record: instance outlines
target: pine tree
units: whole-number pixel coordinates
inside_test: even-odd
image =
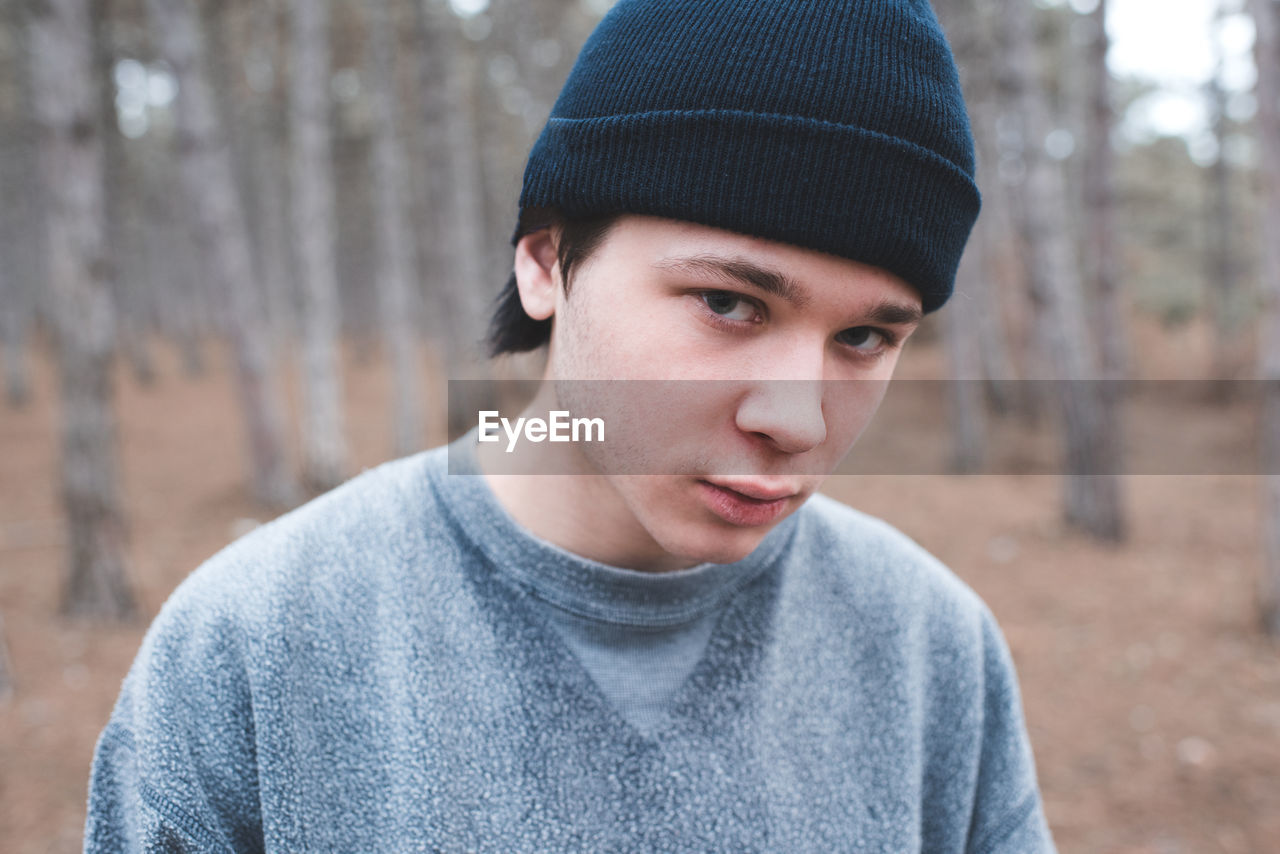
[[[104,158],[98,95],[94,80],[94,37],[88,0],[49,0],[29,8],[28,30],[34,107],[41,131],[40,150],[46,201],[50,317],[54,325],[60,386],[62,498],[67,517],[69,570],[61,608],[67,615],[126,619],[136,612],[126,573],[126,529],[117,486],[116,439],[110,367],[115,334],[115,321],[105,239]]]

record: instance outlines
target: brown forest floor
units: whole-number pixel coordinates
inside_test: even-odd
[[[1126,479],[1133,535],[1122,548],[1099,546],[1066,531],[1058,521],[1060,479],[1044,475],[958,476],[835,477],[826,491],[899,526],[950,565],[985,598],[1002,624],[1017,663],[1050,824],[1063,854],[1094,852],[1249,852],[1271,854],[1280,849],[1280,651],[1255,630],[1253,593],[1260,568],[1258,479],[1246,476],[1134,476]],[[55,406],[51,365],[41,357],[35,364],[37,397],[22,411],[0,408],[0,611],[16,682],[15,696],[0,705],[0,849],[17,854],[78,851],[91,750],[145,629],[145,621],[122,627],[67,622],[56,616],[64,553],[56,486]],[[147,619],[183,577],[261,516],[243,494],[238,413],[223,359],[202,379],[181,378],[170,350],[160,347],[160,380],[144,389],[122,371],[119,380],[123,490],[131,525],[131,574]],[[386,459],[389,374],[381,362],[346,360],[347,413],[355,471]],[[1192,377],[1205,362],[1203,334],[1190,326],[1171,335],[1144,327],[1137,346],[1145,376]],[[1133,430],[1158,430],[1166,424],[1200,424],[1207,431],[1240,426],[1245,416],[1191,400],[1179,411],[1133,411]],[[910,347],[899,376],[938,376],[937,347]],[[936,447],[944,434],[922,421],[915,432],[896,430],[893,442]]]

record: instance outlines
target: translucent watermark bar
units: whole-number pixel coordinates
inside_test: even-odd
[[[578,380],[553,382],[449,381],[449,423],[466,432],[467,452],[454,461],[458,444],[450,449],[450,472],[473,473],[472,459],[478,450],[492,474],[787,475],[866,474],[920,475],[956,473],[960,452],[959,412],[967,411],[966,474],[1044,474],[1233,475],[1280,474],[1280,459],[1263,462],[1264,420],[1280,432],[1280,382],[1247,380],[1007,381],[996,387],[982,380],[900,380],[886,381]],[[1068,450],[1065,421],[1093,420],[1106,398],[1114,405],[1115,426],[1092,433],[1097,446],[1117,437],[1113,451],[1078,443]],[[994,412],[992,400],[1003,402],[1004,411]]]

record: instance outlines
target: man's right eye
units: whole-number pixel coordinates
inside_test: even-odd
[[[707,307],[715,314],[726,319],[744,322],[749,322],[755,319],[757,315],[757,308],[742,297],[734,293],[719,291],[709,291],[700,295]]]

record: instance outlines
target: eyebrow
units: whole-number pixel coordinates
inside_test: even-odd
[[[721,279],[750,285],[785,300],[800,309],[810,302],[810,298],[799,285],[783,274],[741,259],[728,258],[712,255],[697,256],[665,259],[654,264],[656,268],[696,274],[708,274]],[[867,320],[879,324],[899,326],[914,326],[923,319],[921,307],[884,298],[866,313]]]
[[[867,314],[868,319],[876,323],[887,325],[916,326],[923,320],[923,312],[921,308],[914,305],[901,303],[886,299],[874,306]]]
[[[810,299],[797,284],[781,273],[744,260],[710,255],[701,255],[689,257],[665,259],[654,264],[658,268],[698,274],[708,274],[732,282],[748,284],[784,300],[799,308],[807,304]]]

